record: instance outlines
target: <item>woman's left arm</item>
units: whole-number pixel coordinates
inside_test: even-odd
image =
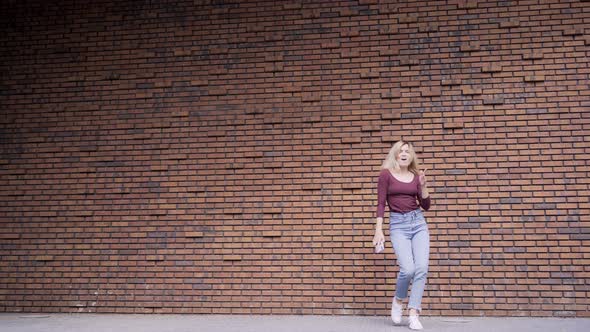
[[[427,211],[430,207],[430,199],[428,187],[428,184],[425,172],[426,172],[426,169],[420,171],[419,175],[420,193],[419,197],[420,205]]]
[[[427,179],[425,174],[427,169],[423,170],[421,170],[419,176],[419,181],[421,189],[421,197],[424,198],[428,198],[429,194],[428,187]]]

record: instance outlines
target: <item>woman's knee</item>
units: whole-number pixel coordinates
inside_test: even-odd
[[[416,270],[415,266],[411,265],[409,266],[401,266],[400,269],[400,276],[404,277],[408,277],[411,278],[415,276]]]
[[[414,269],[414,272],[417,277],[427,276],[428,274],[428,265],[416,265]]]

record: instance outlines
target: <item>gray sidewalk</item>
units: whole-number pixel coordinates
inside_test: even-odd
[[[181,332],[185,331],[206,332],[352,332],[362,331],[379,332],[410,331],[405,318],[402,325],[395,327],[387,317],[363,316],[258,316],[236,315],[168,315],[148,314],[144,315],[86,314],[53,314],[5,313],[0,315],[0,332],[108,332],[112,331],[147,332]],[[540,331],[563,332],[590,332],[590,318],[526,318],[504,317],[500,318],[462,317],[422,317],[424,331],[482,332],[486,331],[495,332],[525,332]]]

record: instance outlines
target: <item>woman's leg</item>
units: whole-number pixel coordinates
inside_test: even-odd
[[[413,255],[414,271],[412,283],[412,288],[408,308],[413,309],[418,313],[421,311],[421,303],[426,284],[429,264],[429,249],[430,245],[429,240],[429,233],[427,224],[423,224],[415,232],[411,240],[411,246]]]
[[[396,256],[398,265],[400,269],[397,278],[395,295],[397,299],[402,300],[408,296],[408,291],[410,283],[413,279],[415,270],[411,236],[407,230],[401,229],[392,229],[390,235],[392,243]]]

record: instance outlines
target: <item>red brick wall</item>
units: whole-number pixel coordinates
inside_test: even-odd
[[[68,312],[387,315],[397,270],[390,244],[386,255],[371,254],[378,168],[392,143],[402,137],[413,140],[430,175],[433,206],[426,214],[432,237],[431,271],[424,301],[425,315],[589,316],[590,279],[589,108],[590,1],[304,1],[102,1],[81,5],[78,1],[3,1],[1,5],[0,101],[1,111],[0,179],[1,224],[0,311]]]

